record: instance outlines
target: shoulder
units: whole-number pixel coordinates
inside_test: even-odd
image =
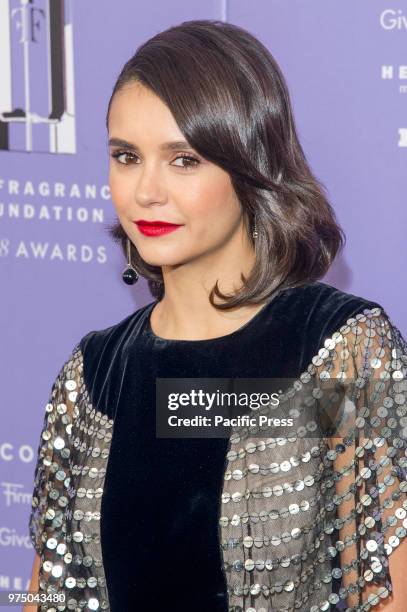
[[[288,321],[300,323],[307,328],[312,328],[313,326],[323,334],[333,332],[350,318],[362,313],[367,309],[379,308],[384,311],[381,304],[366,297],[345,291],[321,281],[307,283],[301,286],[286,289],[278,297],[278,305],[281,314],[285,311]]]
[[[316,281],[283,290],[276,298],[275,308],[273,312],[275,323],[279,330],[279,335],[283,336],[285,349],[301,356],[300,368],[305,369],[327,340],[349,322],[357,321],[372,312],[375,314],[384,312],[381,304],[365,297],[339,289],[321,281]]]
[[[136,333],[138,328],[144,320],[144,318],[151,303],[149,303],[124,318],[117,323],[102,329],[90,331],[82,337],[78,344],[84,357],[97,354],[104,351],[108,348],[112,349],[119,347],[121,343],[128,339],[129,333]]]
[[[111,373],[113,361],[119,367],[122,362],[126,360],[126,349],[132,345],[136,336],[144,321],[151,303],[149,303],[124,318],[117,323],[102,329],[89,331],[86,335],[82,337],[78,344],[82,359],[84,379],[86,384],[91,387],[93,386],[93,379],[96,377],[102,379]]]
[[[113,398],[118,397],[124,367],[128,358],[129,348],[133,346],[134,341],[144,321],[151,303],[149,303],[124,318],[117,323],[105,328],[90,331],[84,335],[76,345],[68,368],[72,369],[71,364],[73,360],[77,365],[77,370],[80,383],[87,392],[92,404],[111,418]]]
[[[379,303],[366,297],[362,296],[339,289],[322,281],[314,281],[299,286],[286,289],[281,294],[282,301],[289,302],[291,307],[295,309],[297,313],[302,310],[308,315],[313,315],[317,316],[321,319],[332,319],[336,317],[340,320],[344,316],[351,316],[359,310],[368,307],[381,307]]]

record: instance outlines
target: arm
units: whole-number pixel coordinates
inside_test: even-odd
[[[55,537],[60,544],[64,539],[63,529],[64,521],[64,503],[59,503],[67,500],[67,489],[71,474],[71,429],[74,418],[75,403],[80,383],[80,372],[78,366],[79,349],[77,345],[61,368],[53,384],[45,410],[44,420],[39,442],[34,478],[31,511],[29,518],[29,532],[36,553],[34,562],[29,590],[49,593],[56,588],[57,592],[63,588],[63,577],[54,575],[50,570],[54,560],[52,547],[47,546],[48,540]],[[37,607],[33,605],[27,607],[30,612],[37,612]]]
[[[401,541],[400,545],[394,548],[388,560],[393,592],[373,607],[376,612],[402,612],[406,611],[407,591],[407,581],[405,577],[405,569],[407,565],[407,546],[406,542]],[[350,447],[335,461],[335,470],[343,470],[344,466],[349,466],[353,458],[354,448]],[[351,496],[338,507],[338,518],[347,518],[355,507],[355,497]],[[349,489],[349,484],[354,478],[354,467],[336,485],[336,493],[342,494]],[[342,567],[350,564],[357,555],[354,546],[348,546],[340,554]],[[340,528],[339,537],[341,541],[351,537],[355,530],[355,525],[353,521]],[[376,595],[378,591],[378,585],[367,582],[362,591],[362,599],[364,603],[370,595]],[[358,572],[354,570],[343,576],[343,585],[347,587],[358,579]],[[347,606],[358,606],[359,600],[357,593],[347,596]],[[394,508],[382,509],[382,524],[386,521],[394,512]],[[394,484],[388,488],[385,497],[390,497],[391,493],[397,490],[398,486]],[[330,438],[330,447],[334,448],[342,439]],[[383,476],[379,477],[379,481],[383,481]],[[376,450],[376,458],[379,454]]]
[[[31,578],[28,590],[38,592],[39,582],[40,557],[36,552],[35,554],[33,566]],[[26,604],[23,609],[23,612],[37,612],[38,608],[37,604]]]
[[[332,465],[334,471],[336,492],[339,498],[337,512],[342,523],[337,540],[345,544],[340,551],[343,586],[354,589],[359,581],[361,587],[360,598],[356,591],[347,594],[347,604],[357,610],[364,610],[370,596],[375,611],[400,612],[406,609],[407,585],[404,575],[407,564],[407,545],[403,541],[407,517],[405,440],[404,415],[407,405],[406,382],[407,346],[404,339],[385,314],[379,313],[370,318],[357,320],[357,326],[344,326],[342,334],[337,337],[333,358],[328,367],[324,364],[325,373],[329,371],[330,379],[339,379],[345,383],[347,399],[350,400],[346,418],[340,426],[341,430],[327,440],[331,450],[338,449]],[[347,436],[353,439],[345,447],[344,440]],[[359,535],[356,542],[353,534]]]

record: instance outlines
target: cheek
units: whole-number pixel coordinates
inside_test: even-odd
[[[109,175],[109,183],[112,202],[118,214],[125,211],[128,206],[130,202],[131,192],[131,185],[123,177],[118,175],[114,170],[110,170]]]
[[[241,208],[233,189],[229,181],[213,182],[207,181],[205,187],[196,192],[189,202],[190,219],[192,223],[206,227],[210,226],[213,232],[218,226],[219,230],[241,218]]]

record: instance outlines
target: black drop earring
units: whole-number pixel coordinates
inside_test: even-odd
[[[128,260],[127,266],[123,272],[122,277],[123,280],[126,284],[131,285],[138,281],[139,275],[133,266],[131,260],[131,244],[129,239],[127,236],[127,262]]]

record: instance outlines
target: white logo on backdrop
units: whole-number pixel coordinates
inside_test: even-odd
[[[20,576],[15,576],[0,574],[0,588],[6,590],[13,590],[15,591],[28,590],[30,583],[30,579],[24,579]]]
[[[8,507],[14,504],[27,504],[31,505],[32,493],[25,492],[21,489],[24,489],[24,485],[19,483],[4,482],[4,481],[0,483],[2,489],[2,493],[6,501],[5,505]]]
[[[407,147],[407,128],[400,128],[399,131],[399,139],[398,146],[401,147]]]
[[[33,548],[32,542],[29,534],[19,535],[15,529],[6,527],[0,527],[0,546],[7,547],[12,547],[19,548],[23,547],[29,549]]]
[[[14,445],[10,442],[0,443],[0,461],[10,462],[17,459],[23,463],[28,463],[32,462],[36,454],[32,446],[28,445],[22,445],[15,449]]]
[[[32,220],[37,220],[46,223],[54,222],[58,223],[63,222],[79,224],[98,224],[105,227],[105,208],[92,204],[99,200],[106,201],[111,200],[110,187],[105,184],[99,185],[88,183],[81,185],[77,183],[51,182],[44,180],[35,181],[30,180],[6,179],[0,178],[0,218]],[[71,242],[61,243],[52,241],[52,232],[48,231],[46,240],[24,240],[16,241],[0,235],[0,258],[14,257],[22,259],[47,260],[57,260],[72,263],[80,262],[85,264],[94,260],[101,264],[107,263],[106,245],[102,244],[96,247],[86,244],[78,245]]]
[[[35,219],[46,221],[76,221],[80,223],[90,222],[95,223],[105,223],[105,209],[101,207],[79,206],[83,201],[111,200],[110,187],[106,185],[87,184],[81,185],[77,183],[67,184],[63,182],[52,183],[45,181],[34,182],[30,180],[20,181],[16,179],[0,179],[0,217]],[[68,201],[74,202],[74,206],[64,205]],[[23,197],[25,202],[15,201]],[[10,198],[7,203],[4,198]]]
[[[70,0],[0,0],[0,150],[27,151],[45,151],[53,153],[76,153],[74,91],[73,34],[70,12]]]
[[[407,13],[405,13],[400,9],[385,9],[380,15],[380,24],[383,29],[388,30],[407,30]]]
[[[382,11],[379,18],[381,28],[385,30],[403,30],[407,31],[407,14],[400,9],[389,8]],[[393,80],[397,79],[399,83],[399,93],[403,94],[407,94],[407,65],[403,64],[399,65],[390,65],[381,65],[381,76],[382,80]],[[399,128],[398,132],[399,138],[398,143],[398,147],[407,147],[407,128]]]
[[[381,76],[382,80],[395,80],[400,81],[399,88],[399,93],[407,93],[407,65],[381,65]]]

